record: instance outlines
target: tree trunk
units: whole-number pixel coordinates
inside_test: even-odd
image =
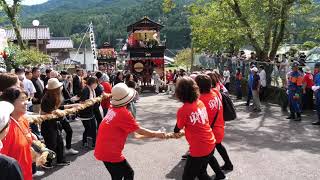
[[[0,0],[0,5],[1,5],[3,9],[10,21],[15,33],[17,40],[19,46],[21,50],[24,50],[25,48],[21,34],[19,24],[17,20],[17,16],[19,7],[21,2],[21,0],[13,0],[13,5],[10,7],[6,1],[7,0]]]
[[[15,32],[16,38],[19,46],[21,50],[24,50],[25,48],[22,37],[19,25],[18,24],[16,19],[14,18],[12,19],[10,19],[12,23],[13,28]]]

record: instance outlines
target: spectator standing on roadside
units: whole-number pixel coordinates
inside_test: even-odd
[[[261,86],[260,87],[260,94],[259,94],[261,102],[262,101],[264,101],[266,97],[266,92],[267,86],[266,73],[265,69],[263,65],[261,65],[260,68],[260,72],[259,74]]]
[[[313,95],[312,86],[314,85],[313,76],[311,72],[311,71],[310,67],[305,67],[304,81],[303,90],[303,106],[302,104],[303,109],[308,110],[312,110],[314,105],[313,99]]]
[[[227,66],[225,66],[225,71],[224,69],[223,75],[224,81],[223,82],[225,83],[223,83],[227,90],[230,91],[230,75],[231,77],[230,72]]]
[[[312,91],[313,89],[316,99],[316,108],[317,112],[318,120],[315,121],[311,124],[316,125],[320,125],[320,75],[319,70],[320,66],[320,62],[319,62],[315,64],[314,72],[315,76],[314,79],[314,83],[315,83],[313,87],[312,85]]]
[[[236,82],[234,83],[236,83],[237,99],[242,99],[242,88],[241,83],[243,78],[242,76],[241,69],[239,68],[237,68],[236,74],[235,79],[236,77]]]
[[[253,111],[259,112],[261,111],[260,104],[259,92],[261,83],[260,80],[260,78],[258,73],[258,69],[259,68],[256,67],[252,68],[253,76],[252,88],[253,104]]]

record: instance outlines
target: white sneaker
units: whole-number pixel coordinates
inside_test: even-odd
[[[46,173],[43,171],[37,171],[31,176],[34,177],[39,177],[44,175]]]
[[[75,155],[79,153],[80,152],[75,150],[71,148],[70,149],[66,149],[65,152],[65,154],[70,155]]]

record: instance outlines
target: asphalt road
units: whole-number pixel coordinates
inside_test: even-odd
[[[237,180],[320,180],[320,127],[311,126],[311,122],[316,118],[315,113],[310,112],[303,116],[302,122],[292,122],[285,119],[286,114],[282,113],[277,105],[265,104],[261,113],[251,113],[249,109],[244,106],[244,102],[239,101],[235,102],[238,114],[238,119],[227,123],[224,143],[234,165],[234,171],[227,174],[228,179]],[[180,158],[188,149],[188,145],[184,138],[181,139],[161,140],[150,139],[146,140],[140,140],[129,138],[125,147],[124,154],[134,170],[136,180],[154,180],[175,179],[180,180],[183,171],[184,163]],[[73,140],[73,148],[80,150],[80,154],[76,156],[68,156],[68,160],[72,161],[71,165],[64,167],[57,167],[49,171],[40,179],[57,180],[67,179],[68,180],[90,180],[111,179],[109,174],[102,163],[96,160],[93,155],[93,150],[81,148],[81,140],[83,129],[81,122],[72,122],[72,126],[74,131]],[[175,124],[176,111],[181,104],[167,95],[162,95],[147,96],[141,97],[137,105],[138,116],[138,120],[142,126],[155,130],[165,127],[167,131],[172,131]],[[214,176],[213,171],[208,168],[209,175]],[[220,156],[216,154],[217,159],[222,163]]]

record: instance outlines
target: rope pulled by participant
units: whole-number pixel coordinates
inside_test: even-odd
[[[54,111],[50,114],[40,115],[32,116],[28,116],[27,118],[30,123],[34,123],[39,124],[44,121],[49,120],[60,118],[70,114],[73,114],[77,112],[85,109],[88,107],[92,106],[96,103],[101,102],[103,99],[111,97],[111,94],[104,94],[100,96],[92,99],[89,99],[85,101],[77,106],[69,109],[63,110],[56,110]]]

